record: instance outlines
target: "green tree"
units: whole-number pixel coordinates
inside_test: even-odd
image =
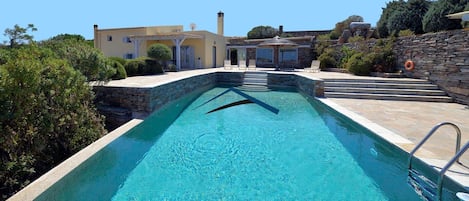
[[[65,41],[69,40],[88,44],[90,47],[94,47],[94,41],[92,40],[86,40],[83,36],[76,34],[60,34],[58,35],[53,37],[48,40],[55,41]]]
[[[391,1],[387,3],[385,8],[383,8],[383,10],[379,20],[377,24],[378,33],[381,38],[385,38],[389,36],[390,36],[391,32],[388,28],[389,19],[393,14],[399,10],[402,10],[406,3],[402,0],[398,0],[400,1]]]
[[[71,66],[81,72],[89,81],[93,81],[97,80],[104,81],[108,80],[116,74],[116,69],[111,66],[107,59],[101,51],[95,48],[90,46],[86,41],[81,39],[77,40],[77,37],[67,38],[62,37],[59,35],[41,43],[41,47],[42,46],[49,48],[60,58],[67,60]]]
[[[469,0],[440,0],[431,4],[428,11],[425,15],[423,19],[423,30],[426,32],[434,32],[446,30],[458,29],[462,28],[461,23],[455,20],[450,20],[445,16],[449,14],[463,11]]]
[[[389,17],[387,24],[387,29],[389,33],[393,36],[397,36],[398,32],[401,30],[409,29],[409,23],[408,19],[410,19],[411,15],[405,8],[406,7],[401,7],[403,8],[394,11]]]
[[[378,32],[381,38],[387,37],[391,35],[396,36],[402,30],[411,30],[413,33],[420,34],[424,33],[422,24],[423,18],[427,12],[430,6],[431,1],[427,0],[410,0],[406,1],[400,0],[398,1],[392,1],[386,4],[386,8],[383,8],[383,11],[379,21],[378,20],[377,26]]]
[[[71,40],[79,42],[84,42],[85,40],[86,39],[82,36],[77,34],[60,34],[58,35],[53,37],[48,40],[57,41],[62,41]]]
[[[163,67],[164,63],[170,59],[171,59],[172,54],[171,49],[167,46],[163,44],[153,44],[148,48],[147,53],[148,57],[153,58],[145,60],[145,74],[151,74],[149,75],[164,73]]]
[[[12,48],[17,47],[22,44],[26,41],[28,42],[32,42],[33,40],[33,36],[29,34],[27,34],[28,30],[32,32],[37,31],[37,27],[36,29],[33,24],[29,24],[26,28],[21,27],[17,24],[11,29],[9,28],[5,29],[4,36],[7,36],[9,39],[9,46]]]
[[[422,23],[423,17],[426,13],[429,7],[430,3],[426,0],[410,0],[404,3],[398,4],[401,6],[396,7],[393,11],[389,16],[387,23],[387,31],[396,37],[400,30],[406,30],[408,29],[417,34],[421,34],[424,33]]]
[[[157,44],[159,43],[151,45],[148,49],[147,52],[148,57],[152,58],[158,61],[166,61],[170,59],[172,55],[171,50],[169,47],[163,44]]]
[[[428,10],[430,6],[430,2],[427,0],[408,0],[407,5],[409,15],[408,22],[408,27],[407,29],[409,29],[416,34],[422,34],[424,33],[423,28],[423,19]],[[401,30],[405,30],[406,29],[401,29]]]
[[[33,180],[100,137],[105,133],[102,116],[98,115],[93,103],[94,95],[84,76],[72,68],[67,61],[58,58],[48,49],[33,45],[12,50],[11,56],[6,63],[0,66],[0,134],[0,182],[2,186],[0,190],[1,195],[4,199]]]
[[[272,38],[279,34],[278,30],[270,26],[257,26],[250,30],[247,35],[248,39],[259,39],[268,38]]]

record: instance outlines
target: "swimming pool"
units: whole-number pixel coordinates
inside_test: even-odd
[[[200,95],[193,94],[151,115],[141,124],[111,143],[42,194],[37,200],[298,200],[421,200],[406,183],[406,154],[373,136],[369,131],[332,112],[314,100],[310,100],[298,93],[285,91],[249,92],[244,93],[280,110],[277,115],[256,103],[241,104],[207,113],[228,104],[246,99],[239,94],[230,91],[205,104],[202,104],[222,93],[228,88],[214,88]]]

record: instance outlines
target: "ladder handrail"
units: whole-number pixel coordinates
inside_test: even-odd
[[[409,154],[408,163],[408,169],[411,169],[412,161],[413,156],[418,149],[436,132],[439,128],[443,126],[448,125],[452,126],[456,131],[457,135],[456,148],[455,154],[457,154],[460,150],[461,132],[458,126],[450,122],[443,122],[433,127],[432,129],[420,142]],[[460,163],[459,160],[459,158],[458,157],[456,162]]]
[[[467,142],[463,147],[463,148],[459,150],[456,154],[441,170],[439,175],[438,184],[438,190],[437,194],[440,201],[441,200],[442,192],[442,185],[444,176],[446,171],[456,162],[460,163],[459,160],[460,156],[465,153],[469,147],[469,142]]]

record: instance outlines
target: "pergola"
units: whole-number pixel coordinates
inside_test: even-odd
[[[142,41],[155,40],[171,40],[175,46],[176,48],[175,58],[176,62],[176,68],[178,72],[181,68],[181,56],[180,54],[181,46],[185,39],[199,39],[204,37],[199,35],[194,34],[178,32],[174,32],[176,33],[165,33],[150,35],[133,35],[129,36],[129,37],[133,43],[134,47],[134,55],[139,58],[139,52],[140,46]]]

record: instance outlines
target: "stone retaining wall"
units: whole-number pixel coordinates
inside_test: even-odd
[[[456,30],[403,37],[396,38],[393,51],[397,58],[397,69],[401,70],[408,77],[420,79],[427,79],[438,86],[449,94],[456,102],[469,105],[469,30],[461,30]],[[409,59],[413,61],[415,65],[414,71],[409,71],[404,68],[404,63]],[[377,40],[370,40],[368,41],[370,47],[374,45]],[[353,48],[357,48],[357,44],[342,44]],[[332,47],[339,51],[342,45],[336,45]]]
[[[462,104],[469,105],[469,30],[458,29],[460,30],[454,30],[435,33],[402,37],[397,38],[394,44],[393,51],[396,55],[397,69],[401,70],[407,77],[421,79],[426,79],[437,85],[452,97],[457,102]],[[409,71],[404,68],[404,63],[409,59],[413,61],[415,65],[414,71]],[[343,45],[353,48],[359,48],[357,44],[349,43],[331,46],[337,50],[339,52]],[[376,42],[376,40],[367,40],[367,45],[371,48]]]
[[[95,92],[98,109],[101,114],[106,116],[106,126],[108,130],[112,130],[118,127],[124,123],[134,118],[144,118],[154,111],[159,109],[171,101],[176,100],[187,94],[194,92],[199,92],[201,93],[215,86],[217,82],[217,78],[215,73],[210,73],[180,80],[151,88],[118,87],[95,86],[93,89]]]
[[[191,77],[151,88],[117,87],[95,86],[94,89],[99,112],[106,117],[106,126],[108,130],[112,130],[134,118],[143,118],[155,111],[163,107],[167,104],[184,96],[191,93],[196,92],[202,93],[207,90],[217,85],[232,86],[241,86],[244,78],[244,72],[218,72],[216,73],[210,73]],[[274,87],[284,87],[295,88],[299,91],[311,97],[324,97],[324,88],[322,81],[300,76],[295,74],[273,73],[268,73],[268,85]]]
[[[318,79],[314,79],[295,74],[284,74],[268,73],[268,85],[273,87],[282,88],[293,88],[302,93],[311,97],[324,97],[324,85],[323,80]]]
[[[404,70],[405,74],[409,77],[424,79],[428,79],[439,86],[444,90],[458,102],[469,105],[469,30],[464,30],[456,30],[405,37],[401,37],[397,39],[394,47],[394,51],[397,56],[397,62],[402,69],[406,60],[410,59],[415,63],[415,67],[414,71],[408,71]]]
[[[217,84],[228,86],[238,86],[243,84],[244,76],[244,72],[240,71],[241,72],[218,72],[216,73],[217,79]]]
[[[297,90],[311,97],[324,97],[325,90],[324,89],[324,81],[319,79],[312,79],[308,77],[300,76],[302,75],[297,75]]]

